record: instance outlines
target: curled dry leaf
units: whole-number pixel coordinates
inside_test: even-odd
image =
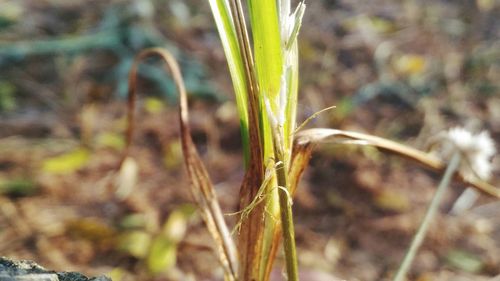
[[[132,192],[138,180],[138,166],[135,160],[131,157],[127,157],[122,161],[120,169],[114,183],[116,188],[116,195],[119,199],[123,200],[129,196]]]
[[[134,120],[134,111],[136,96],[136,81],[138,64],[146,58],[155,56],[163,59],[167,67],[167,71],[170,70],[180,95],[179,114],[182,148],[187,171],[191,182],[191,186],[190,190],[192,197],[200,211],[204,221],[211,235],[215,241],[220,261],[224,270],[226,279],[233,281],[237,280],[237,254],[235,246],[223,217],[214,189],[207,172],[200,158],[190,134],[187,95],[181,73],[178,65],[174,57],[166,50],[159,48],[143,50],[136,58],[129,74],[128,113],[128,119],[127,140],[126,144],[125,155],[127,154],[132,140]]]
[[[296,134],[296,143],[299,145],[309,145],[313,143],[331,142],[338,143],[344,143],[346,142],[361,145],[369,145],[387,151],[391,152],[415,161],[427,167],[440,172],[445,172],[446,164],[436,157],[432,155],[399,143],[371,135],[355,132],[335,129],[319,128],[301,131]],[[499,189],[484,181],[477,179],[472,179],[466,178],[463,174],[458,173],[456,178],[464,183],[472,186],[485,194],[498,198],[500,198],[500,189]]]

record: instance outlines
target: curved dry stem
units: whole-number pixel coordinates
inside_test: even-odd
[[[128,122],[125,155],[128,153],[133,135],[135,115],[134,111],[136,98],[137,70],[139,63],[146,58],[156,56],[164,60],[167,72],[170,70],[180,95],[179,114],[182,146],[186,168],[191,182],[191,186],[190,191],[193,198],[201,212],[204,221],[211,235],[215,241],[218,252],[218,256],[223,267],[227,280],[237,281],[237,252],[229,231],[225,222],[212,185],[207,172],[200,158],[190,134],[188,108],[188,101],[183,79],[178,65],[175,59],[167,50],[159,48],[151,48],[143,51],[137,56],[129,73],[128,110],[127,120]]]
[[[310,129],[302,131],[296,134],[296,140],[299,145],[303,145],[311,143],[332,142],[351,141],[355,144],[368,145],[391,152],[415,161],[427,167],[439,172],[444,172],[446,165],[438,158],[430,154],[393,141],[371,135],[356,132],[333,129],[319,128],[315,129]],[[490,184],[479,179],[471,179],[467,178],[461,173],[456,173],[456,179],[475,188],[483,193],[500,199],[500,190]]]

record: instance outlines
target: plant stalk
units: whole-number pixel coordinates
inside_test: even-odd
[[[278,191],[282,226],[283,244],[285,256],[287,275],[287,281],[299,281],[298,272],[298,268],[294,229],[292,209],[292,199],[288,185],[287,170],[285,159],[282,148],[277,145],[277,140],[274,138],[274,154],[277,162],[276,167],[276,171],[277,183],[279,187]]]
[[[415,258],[416,254],[424,239],[428,230],[430,223],[437,213],[439,205],[446,190],[450,183],[452,177],[458,169],[461,159],[461,155],[459,151],[456,151],[452,157],[447,167],[443,177],[428,208],[423,220],[414,236],[410,246],[406,253],[404,258],[393,280],[394,281],[404,281],[411,264]]]

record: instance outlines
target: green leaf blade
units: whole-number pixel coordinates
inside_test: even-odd
[[[248,4],[250,12],[250,16],[253,35],[255,60],[259,84],[261,93],[270,99],[274,99],[278,95],[280,88],[281,75],[283,70],[283,57],[281,45],[281,37],[279,23],[279,18],[276,1],[262,0],[249,0]]]
[[[248,96],[247,89],[247,84],[244,66],[239,47],[230,9],[226,0],[209,0],[209,2],[219,34],[224,52],[226,57],[235,93],[236,102],[239,114],[243,146],[245,158],[245,163],[248,164],[249,154],[248,110],[247,105]]]

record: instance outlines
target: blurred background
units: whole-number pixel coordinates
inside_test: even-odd
[[[51,269],[82,272],[88,275],[106,274],[115,280],[222,280],[210,238],[190,201],[179,141],[175,86],[155,61],[141,67],[137,127],[130,157],[120,169],[119,162],[124,147],[127,77],[134,55],[146,47],[161,46],[171,50],[179,60],[189,92],[193,136],[213,180],[225,213],[235,212],[243,170],[239,124],[227,68],[207,0],[0,0],[0,254],[12,258],[31,259]],[[428,150],[432,137],[458,124],[474,131],[489,130],[497,145],[500,141],[500,3],[495,0],[458,1],[376,0],[369,1],[309,0],[300,36],[301,68],[298,123],[327,106],[338,106],[315,119],[307,126],[339,128],[369,133]],[[408,161],[367,148],[323,144],[315,152],[298,191],[294,206],[300,267],[305,280],[386,280],[398,266],[438,181],[440,176]],[[411,280],[488,280],[500,274],[500,205],[482,194],[471,208],[450,212],[466,186],[455,183],[413,266]],[[498,187],[500,158],[494,158],[496,172],[491,182]],[[276,276],[281,276],[282,256],[276,262]],[[234,226],[234,216],[227,219]]]

